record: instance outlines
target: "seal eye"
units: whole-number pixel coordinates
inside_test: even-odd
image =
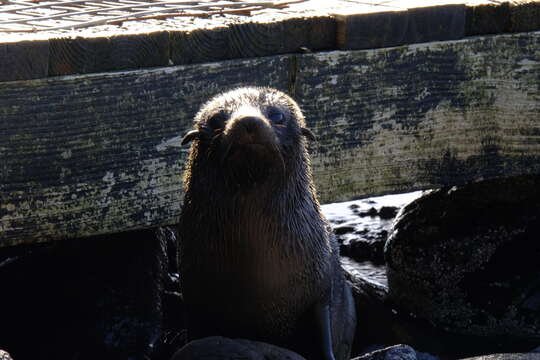
[[[226,120],[226,116],[223,112],[219,112],[210,117],[207,123],[209,127],[215,130],[223,128]]]
[[[268,117],[273,123],[278,124],[283,124],[283,123],[285,119],[285,115],[280,110],[276,109],[270,109],[268,113]]]

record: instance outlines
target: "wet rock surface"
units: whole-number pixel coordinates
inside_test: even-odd
[[[265,343],[241,339],[232,339],[223,337],[215,336],[192,341],[175,353],[171,360],[235,360],[239,359],[248,360],[305,360],[305,358],[289,350]]]
[[[494,354],[482,356],[468,358],[463,360],[540,360],[540,354],[534,353],[519,353],[511,354],[506,353],[504,354]]]
[[[411,347],[407,345],[395,345],[390,347],[374,351],[355,358],[352,360],[417,360],[416,351]]]
[[[484,356],[475,360],[540,360],[538,353],[518,354],[532,351],[540,345],[535,330],[540,301],[539,280],[538,224],[540,183],[535,178],[522,178],[518,183],[476,184],[466,188],[441,189],[419,199],[420,192],[375,198],[344,203],[323,205],[323,211],[331,223],[341,244],[342,262],[353,288],[358,318],[357,335],[352,355],[360,359],[450,360],[503,352],[512,354]],[[22,248],[0,249],[0,320],[0,348],[8,351],[15,360],[36,359],[137,359],[170,360],[174,353],[175,359],[234,359],[298,359],[302,358],[288,350],[249,341],[214,338],[184,348],[186,337],[176,253],[176,236],[168,227]],[[391,264],[388,282],[383,248],[390,233],[391,237],[386,254]],[[393,217],[405,204],[414,201],[399,214],[399,223],[393,228]],[[11,359],[0,351],[0,359]],[[494,329],[504,331],[493,337]],[[408,344],[384,348],[396,344]]]
[[[36,246],[0,249],[0,282],[2,289],[0,299],[0,348],[6,349],[15,360],[34,359],[141,359],[153,355],[162,340],[164,332],[163,316],[167,313],[162,300],[172,284],[166,284],[166,276],[169,266],[167,254],[167,234],[148,229],[119,234],[99,236]]]
[[[415,201],[404,208],[387,243],[386,253],[390,298],[393,303],[442,329],[455,333],[496,339],[510,343],[518,341],[540,342],[540,204],[540,177],[524,177],[514,179],[484,182],[457,188],[437,190]]]

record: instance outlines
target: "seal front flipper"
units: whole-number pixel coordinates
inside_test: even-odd
[[[321,347],[322,355],[321,359],[328,360],[335,360],[333,352],[331,323],[330,320],[330,311],[328,303],[323,304],[319,302],[315,307],[315,315]]]

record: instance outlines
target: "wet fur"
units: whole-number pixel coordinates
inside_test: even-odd
[[[306,128],[302,114],[296,103],[283,93],[268,88],[242,88],[219,96],[204,105],[195,118],[196,129],[185,138],[192,143],[184,180],[185,199],[179,226],[181,241],[180,251],[181,281],[185,300],[193,320],[189,325],[190,338],[219,335],[265,341],[295,350],[309,359],[322,358],[312,309],[319,304],[330,304],[333,342],[336,359],[348,358],[354,330],[354,306],[338,260],[337,245],[321,212],[313,184],[305,137],[312,137]],[[285,114],[287,120],[283,126],[271,125],[272,132],[263,134],[264,144],[238,148],[233,135],[227,134],[227,121],[224,129],[211,128],[211,116],[218,113],[233,115],[246,106],[260,110],[263,117],[268,106],[281,109]],[[244,151],[240,161],[229,160],[235,147]]]

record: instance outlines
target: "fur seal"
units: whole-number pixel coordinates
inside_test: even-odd
[[[226,92],[209,100],[195,116],[195,128],[183,138],[182,145],[192,142],[184,176],[185,197],[179,224],[181,285],[188,314],[188,338],[193,339],[216,335],[262,341],[293,350],[308,359],[342,360],[349,359],[356,323],[356,316],[352,296],[339,261],[337,243],[327,222],[323,216],[315,192],[305,138],[314,139],[313,134],[305,126],[304,118],[297,104],[286,94],[271,88],[245,87]]]

